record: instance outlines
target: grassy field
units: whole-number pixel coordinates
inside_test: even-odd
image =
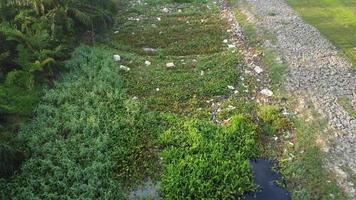
[[[356,29],[356,1],[352,0],[288,0],[291,6],[300,13],[307,22],[313,25],[319,29],[323,35],[324,35],[336,45],[352,62],[354,67],[356,63],[356,39],[355,35]]]

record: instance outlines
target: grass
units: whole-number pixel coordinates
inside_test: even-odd
[[[254,189],[251,171],[248,160],[258,154],[257,135],[256,126],[249,114],[240,114],[250,112],[254,105],[245,99],[250,93],[254,84],[251,77],[245,77],[244,81],[240,80],[244,65],[242,59],[235,49],[230,49],[223,41],[231,36],[227,33],[228,25],[220,19],[220,13],[215,4],[207,3],[167,4],[167,1],[151,1],[149,6],[135,6],[128,9],[123,15],[118,17],[117,33],[112,36],[105,46],[109,46],[114,54],[120,54],[123,58],[120,64],[130,67],[130,71],[125,73],[125,83],[128,93],[146,104],[150,110],[157,112],[164,116],[161,122],[168,129],[160,134],[161,166],[161,192],[166,199],[177,199],[181,197],[202,199],[207,198],[230,199],[241,196],[245,193]],[[215,117],[220,121],[226,120],[228,125],[222,126],[211,122],[213,109],[212,104],[222,104]],[[171,62],[175,63],[175,68],[167,68],[165,64]],[[155,51],[146,52],[143,48],[151,48]],[[168,8],[170,12],[164,13],[162,8]],[[229,89],[228,86],[234,86],[234,90]],[[146,65],[146,60],[152,64]]]
[[[346,196],[338,186],[334,177],[323,167],[324,165],[323,157],[328,156],[319,149],[321,148],[316,142],[319,137],[324,138],[327,136],[323,136],[327,123],[321,118],[319,114],[312,112],[311,114],[313,117],[308,120],[306,116],[295,118],[293,123],[295,127],[296,136],[292,141],[294,145],[287,144],[283,147],[288,149],[287,150],[282,157],[282,172],[288,181],[287,185],[291,192],[292,198],[297,200],[312,199],[330,199],[341,200],[346,199]]]
[[[349,99],[346,97],[342,97],[340,98],[339,98],[337,102],[338,102],[338,104],[342,106],[344,109],[351,117],[356,118],[356,112],[355,107],[354,109],[351,103],[350,99]]]
[[[350,59],[354,67],[356,63],[356,37],[353,35],[356,31],[356,2],[352,0],[316,0],[312,1],[306,0],[288,0],[291,6],[298,11],[307,22],[313,25],[320,30],[320,32],[328,38],[332,42]]]

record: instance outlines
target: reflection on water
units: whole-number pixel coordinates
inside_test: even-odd
[[[276,166],[276,162],[268,159],[263,158],[251,161],[252,169],[255,180],[255,183],[260,187],[260,191],[254,194],[250,194],[246,196],[245,200],[289,200],[291,199],[287,190],[277,185],[277,181],[282,181],[280,174],[279,174],[272,169]]]

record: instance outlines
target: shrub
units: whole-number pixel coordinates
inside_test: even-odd
[[[253,189],[253,181],[248,159],[257,155],[257,143],[255,139],[255,127],[248,118],[241,115],[233,117],[230,125],[223,127],[219,126],[207,121],[191,120],[184,122],[178,121],[176,125],[162,134],[160,139],[163,149],[162,153],[163,163],[162,189],[165,199],[179,199],[183,197],[186,199],[234,199],[240,196],[244,193]]]
[[[277,133],[290,127],[290,123],[289,121],[281,112],[276,106],[267,105],[263,105],[258,108],[258,110],[257,114],[261,122],[261,130],[264,134],[268,135],[272,135],[277,134]]]

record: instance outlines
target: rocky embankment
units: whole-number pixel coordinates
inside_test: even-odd
[[[240,0],[239,3],[245,15],[256,24],[257,32],[261,35],[266,35],[266,31],[275,38],[275,40],[267,39],[264,42],[266,47],[274,49],[288,66],[288,71],[285,78],[284,86],[287,91],[291,92],[297,96],[307,96],[312,101],[319,112],[327,119],[333,134],[330,135],[328,147],[325,150],[329,156],[326,159],[327,167],[331,169],[339,178],[339,183],[345,190],[351,199],[356,198],[355,186],[351,181],[356,174],[356,119],[349,113],[338,103],[340,99],[346,99],[352,108],[356,109],[356,74],[350,63],[338,53],[337,49],[328,40],[323,37],[317,29],[303,21],[299,15],[283,0]]]

